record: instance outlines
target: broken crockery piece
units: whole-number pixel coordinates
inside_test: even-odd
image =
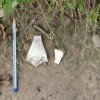
[[[61,60],[63,57],[65,52],[63,51],[65,50],[59,49],[54,49],[55,54],[55,58],[54,63],[59,64],[60,64]]]
[[[43,45],[41,36],[40,35],[38,36],[34,36],[34,38],[30,48],[27,56],[26,61],[31,63],[32,65],[36,67],[41,64],[47,62],[48,62],[47,54],[46,53],[45,49]]]

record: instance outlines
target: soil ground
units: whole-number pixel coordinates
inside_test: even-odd
[[[60,25],[59,18],[55,18],[53,22],[55,23],[51,26],[57,36],[60,37],[59,41],[63,41],[66,53],[65,53],[64,57],[59,65],[54,64],[54,54],[55,42],[51,40],[47,39],[47,37],[40,32],[34,29],[34,26],[30,24],[32,20],[36,15],[37,14],[32,12],[33,8],[27,8],[28,7],[17,10],[15,8],[16,16],[15,15],[16,20],[18,29],[18,38],[20,37],[18,43],[19,65],[19,90],[17,94],[14,94],[13,90],[12,89],[12,85],[7,87],[3,86],[0,88],[1,90],[0,100],[99,100],[100,98],[100,54],[99,50],[95,49],[94,45],[92,42],[91,35],[91,31],[86,32],[85,26],[85,22],[76,24],[76,29],[75,31],[74,26],[71,22],[69,18],[66,18],[65,26],[65,32],[62,31],[62,27],[60,27]],[[46,49],[48,56],[49,61],[48,64],[43,64],[39,66],[36,68],[30,64],[25,61],[25,59],[34,35],[38,35],[38,34],[42,35],[43,39],[43,43]],[[11,73],[12,75],[12,41],[11,36],[8,36],[8,37],[5,42],[3,40],[0,44],[0,73]],[[45,28],[44,29],[48,31],[47,25],[41,15],[39,15],[34,24],[36,25],[40,25]],[[12,19],[11,21],[10,19],[6,22],[11,26]],[[11,27],[8,28],[11,29]]]

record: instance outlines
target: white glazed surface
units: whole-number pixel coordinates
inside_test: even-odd
[[[43,45],[41,36],[34,36],[34,38],[28,53],[27,58],[26,60],[32,64],[32,65],[36,67],[41,64],[45,62],[48,62],[47,55],[45,49]]]
[[[59,64],[60,64],[61,60],[64,55],[64,52],[62,50],[58,49],[54,49],[55,54],[55,58],[54,63]]]

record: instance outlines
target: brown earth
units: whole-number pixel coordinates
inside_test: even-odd
[[[91,31],[88,30],[86,34],[86,26],[85,22],[79,23],[76,24],[76,31],[74,28],[74,24],[72,23],[71,22],[69,18],[65,17],[65,30],[64,32],[58,17],[54,18],[51,25],[52,30],[54,31],[60,42],[61,44],[63,40],[66,53],[65,53],[64,57],[59,65],[54,64],[54,49],[56,44],[53,40],[47,39],[47,37],[43,34],[35,29],[34,30],[34,26],[35,25],[40,25],[48,32],[50,31],[39,10],[37,10],[38,12],[33,11],[32,7],[27,8],[27,7],[19,9],[15,9],[15,15],[18,31],[18,39],[19,69],[18,73],[19,77],[19,90],[17,94],[14,93],[12,89],[12,85],[10,86],[3,86],[0,88],[1,90],[0,100],[99,100],[100,98],[100,51],[96,49],[95,48],[91,38]],[[31,43],[34,35],[38,35],[36,34],[41,34],[43,38],[43,42],[47,52],[49,60],[48,64],[43,64],[39,66],[36,68],[25,61],[25,58]],[[11,34],[10,35],[6,40],[1,42],[0,45],[0,74],[4,73],[8,73],[12,74],[12,41]],[[11,25],[12,19],[12,17],[7,19],[10,19],[6,21],[8,25]],[[31,24],[31,22],[38,14],[38,17],[36,18],[34,24]],[[9,28],[10,34],[11,32],[11,27],[9,27]]]

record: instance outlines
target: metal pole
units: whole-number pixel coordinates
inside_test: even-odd
[[[17,92],[18,90],[18,83],[17,70],[17,55],[16,52],[17,48],[16,44],[17,46],[16,41],[16,31],[17,31],[15,19],[13,19],[13,23],[12,27],[13,31],[13,88],[14,92]]]

